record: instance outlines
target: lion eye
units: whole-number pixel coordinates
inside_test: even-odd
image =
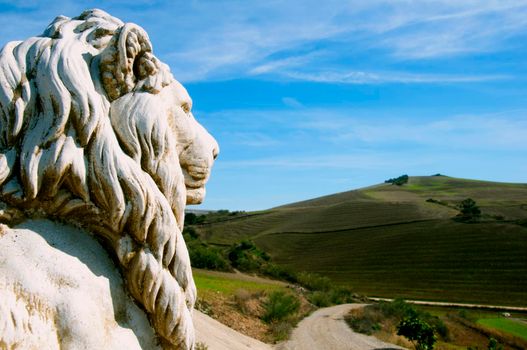
[[[187,103],[183,103],[181,106],[181,107],[185,113],[188,113],[186,114],[190,113],[190,105]]]

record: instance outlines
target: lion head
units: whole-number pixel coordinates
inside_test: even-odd
[[[168,67],[154,56],[148,35],[141,27],[130,23],[126,24],[100,10],[89,10],[74,18],[59,16],[48,27],[41,36],[7,44],[0,53],[0,199],[10,210],[2,210],[4,220],[14,219],[13,212],[28,216],[45,216],[63,220],[86,227],[101,237],[115,253],[131,294],[143,307],[150,317],[153,327],[169,347],[193,348],[194,336],[191,315],[196,296],[187,250],[181,234],[185,204],[201,203],[214,159],[218,154],[218,144],[193,117],[191,99],[183,86],[174,79]]]

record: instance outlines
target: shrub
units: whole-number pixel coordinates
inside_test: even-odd
[[[287,339],[292,329],[293,329],[294,323],[288,320],[284,320],[278,322],[272,323],[269,327],[269,331],[275,341],[279,341]]]
[[[304,287],[312,291],[326,291],[330,290],[332,286],[332,282],[328,277],[322,276],[312,273],[303,272],[298,275],[298,283]]]
[[[409,304],[402,299],[395,299],[394,301],[390,302],[381,301],[381,302],[374,306],[378,308],[386,317],[395,318],[399,320],[405,317],[410,316],[416,314],[416,310]]]
[[[355,331],[364,334],[370,335],[374,332],[380,330],[381,328],[380,324],[376,322],[370,318],[364,317],[350,317],[345,319],[350,327]]]
[[[503,350],[503,346],[500,344],[499,343],[495,338],[491,337],[489,340],[489,343],[487,349],[490,350]]]
[[[264,309],[264,313],[262,318],[266,323],[270,323],[283,320],[292,316],[299,310],[300,303],[296,296],[286,293],[282,291],[275,291],[270,294],[266,300],[263,305]]]
[[[188,226],[186,226],[183,230],[183,232],[182,232],[186,242],[188,242],[195,239],[198,239],[199,237],[194,227]]]
[[[464,200],[459,204],[460,212],[457,216],[457,218],[463,221],[468,221],[475,220],[479,218],[481,214],[481,211],[478,206],[477,206],[475,201],[470,198],[468,198]]]
[[[269,255],[256,247],[254,243],[248,240],[244,240],[239,243],[234,245],[230,248],[228,253],[228,257],[233,267],[237,268],[241,270],[250,272],[259,271],[264,263],[270,260]]]
[[[416,350],[428,350],[433,349],[435,343],[437,339],[431,326],[422,320],[417,317],[417,315],[412,315],[414,316],[406,317],[402,320],[397,327],[397,334],[405,337],[412,341]]]
[[[185,226],[188,225],[192,225],[196,224],[197,215],[193,213],[186,213],[185,216],[184,222]]]
[[[355,302],[355,298],[352,291],[350,289],[343,287],[335,287],[329,291],[331,303],[334,304],[342,304]]]
[[[386,323],[385,321],[389,321],[388,324],[400,324],[404,320],[409,320],[417,319],[426,324],[435,332],[439,334],[443,340],[448,340],[449,335],[448,328],[441,319],[426,312],[421,311],[415,308],[401,299],[397,299],[391,302],[382,302],[364,307],[360,314],[355,314],[346,318],[347,322],[354,330],[368,334],[379,329],[375,325],[379,325]]]
[[[328,293],[321,291],[316,291],[309,294],[308,297],[309,302],[318,307],[327,307],[331,305],[332,304]]]
[[[248,304],[249,300],[251,300],[252,296],[250,292],[244,289],[239,289],[235,291],[234,295],[234,299],[235,303],[238,308],[242,313],[247,314],[248,312]]]
[[[196,301],[195,305],[195,309],[209,316],[213,316],[213,312],[212,305],[206,301],[200,298],[199,297]]]
[[[220,249],[210,246],[198,240],[195,240],[187,243],[191,264],[193,267],[214,270],[226,271],[230,271],[231,267],[229,263],[225,257]]]
[[[285,280],[292,283],[297,283],[298,281],[297,277],[294,271],[288,268],[269,262],[265,264],[261,267],[261,272],[266,275],[278,279]]]

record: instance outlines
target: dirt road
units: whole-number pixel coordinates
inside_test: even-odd
[[[394,349],[402,349],[401,347],[383,342],[373,337],[360,334],[354,332],[348,327],[343,318],[351,309],[363,307],[365,304],[344,304],[318,310],[311,315],[300,322],[293,332],[289,341],[276,346],[276,350],[347,350]]]

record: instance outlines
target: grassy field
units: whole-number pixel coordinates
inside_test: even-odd
[[[227,246],[243,239],[250,239],[271,255],[274,261],[299,271],[315,272],[330,277],[337,283],[350,286],[358,292],[372,296],[395,297],[444,301],[527,306],[527,185],[498,183],[459,179],[442,176],[410,177],[409,182],[402,186],[384,184],[296,203],[256,213],[244,213],[219,222],[197,226],[200,236],[210,243]],[[452,220],[458,212],[457,206],[461,200],[471,197],[482,210],[482,219],[476,223],[463,223]]]
[[[286,291],[286,285],[278,281],[264,279],[262,278],[252,278],[249,276],[241,274],[226,273],[210,271],[198,269],[193,269],[193,274],[196,286],[200,295],[217,294],[221,294],[228,297],[233,296],[237,290],[243,289],[251,293],[264,291],[269,292],[279,290]]]
[[[512,334],[525,340],[527,340],[527,322],[519,320],[500,317],[501,318],[486,318],[478,320],[478,323],[486,327],[495,329],[503,331]]]

